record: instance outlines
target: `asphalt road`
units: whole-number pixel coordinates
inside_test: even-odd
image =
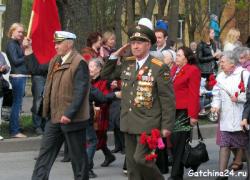
[[[38,153],[37,151],[24,151],[22,152],[16,152],[0,153],[0,180],[29,180],[31,177],[32,171],[35,163],[34,158]],[[101,151],[98,151],[95,156],[95,161],[94,159],[95,166],[94,170],[98,176],[97,180],[126,180],[127,178],[122,172],[122,168],[123,164],[124,156],[119,153],[115,154],[117,159],[114,163],[109,166],[111,167],[100,167],[100,165],[104,159],[104,157]],[[192,177],[188,176],[189,169],[185,169],[185,175],[184,179],[191,180],[198,180],[215,179],[215,177],[204,177],[202,171],[209,172],[213,173],[217,171],[218,167],[218,151],[219,149],[217,145],[215,145],[215,138],[205,140],[209,154],[210,160],[206,163],[202,164],[198,170],[198,171],[202,172],[200,174],[195,174],[199,177]],[[73,180],[73,175],[70,163],[61,163],[60,161],[63,157],[58,157],[52,169],[50,177],[51,180]],[[237,174],[241,177],[229,177],[230,180],[239,179],[245,179],[239,174]],[[242,172],[246,172],[246,164],[244,164],[244,168]],[[165,179],[169,178],[169,174],[165,174]]]

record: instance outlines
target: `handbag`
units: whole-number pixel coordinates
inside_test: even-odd
[[[182,160],[182,162],[186,168],[190,168],[194,170],[195,171],[197,171],[198,167],[203,163],[207,162],[209,159],[209,158],[205,143],[203,142],[203,138],[200,131],[198,123],[197,122],[198,139],[198,143],[197,145],[193,147],[191,146],[192,140],[192,131],[191,129],[190,137],[187,141],[185,147],[184,154]]]
[[[10,86],[7,80],[3,78],[1,79],[3,92],[6,91],[10,89]]]

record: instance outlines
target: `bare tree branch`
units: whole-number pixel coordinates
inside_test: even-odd
[[[143,16],[145,14],[146,8],[146,4],[145,0],[140,0],[140,14]]]
[[[158,6],[158,12],[157,19],[162,19],[164,15],[164,11],[168,0],[157,0]]]
[[[156,0],[152,0],[148,1],[146,8],[145,17],[149,18],[150,20],[153,14],[153,12],[156,2]]]
[[[221,26],[221,31],[220,33],[221,35],[227,25],[235,18],[235,12],[230,18],[226,20],[224,24]]]

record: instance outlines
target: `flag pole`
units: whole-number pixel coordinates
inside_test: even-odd
[[[32,25],[33,23],[34,11],[32,10],[30,19],[28,28],[27,37],[30,38]]]

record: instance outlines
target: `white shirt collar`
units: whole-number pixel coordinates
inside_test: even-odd
[[[161,52],[166,46],[166,41],[163,46],[159,48],[160,47],[156,47],[156,50]]]
[[[149,54],[146,55],[148,56],[144,56],[146,57],[140,60],[137,60],[136,58],[136,65],[138,62],[139,66],[139,70],[141,68],[146,61],[149,56]]]
[[[62,59],[62,63],[60,64],[64,64],[65,62],[68,58],[72,51],[69,51],[67,54],[61,57]]]

